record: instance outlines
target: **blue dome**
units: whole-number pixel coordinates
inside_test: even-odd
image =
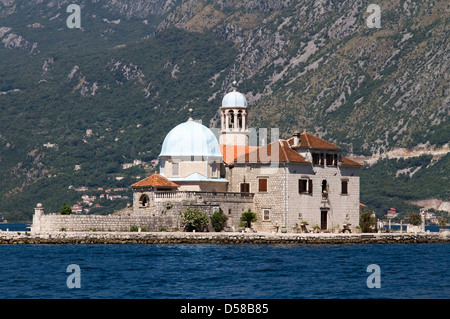
[[[187,156],[222,157],[217,139],[210,129],[203,125],[192,120],[188,120],[188,121],[178,125],[171,130],[165,137],[159,157],[166,156]]]
[[[247,107],[247,101],[245,97],[242,93],[235,91],[233,91],[228,93],[223,97],[222,102],[222,107]]]

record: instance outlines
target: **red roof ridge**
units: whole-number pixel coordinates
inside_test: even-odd
[[[279,140],[278,141],[280,145],[281,143],[281,147],[285,157],[286,161],[289,161],[289,159],[286,153],[284,142],[285,141]]]
[[[256,159],[256,163],[262,163],[261,156],[263,154],[267,154],[267,156],[275,156],[274,152],[272,148],[274,147],[278,147],[278,158],[273,160],[269,157],[270,161],[266,163],[274,162],[279,163],[279,162],[292,163],[311,163],[305,159],[305,158],[290,147],[288,141],[280,139],[269,144],[259,147],[255,150],[246,153],[240,156],[235,159],[235,163],[249,163],[251,159]],[[256,156],[251,156],[251,154],[256,154]],[[265,153],[262,152],[265,150]]]
[[[308,138],[308,133],[307,132],[303,132],[302,134],[301,132],[301,135],[304,134],[307,142],[307,145],[310,146],[311,144]]]
[[[307,147],[314,148],[334,149],[341,149],[341,148],[334,144],[312,134],[310,133],[304,132],[300,134],[300,135],[305,137],[307,145]],[[312,144],[316,144],[314,140],[318,140],[319,144],[320,145],[314,145]]]
[[[341,164],[341,165],[352,166],[361,166],[362,168],[363,164],[360,163],[350,159],[346,157],[342,157]]]
[[[130,186],[133,187],[148,187],[153,186],[165,188],[175,188],[179,187],[179,185],[171,181],[165,177],[157,173],[155,173],[150,176],[146,177],[146,178],[135,183]]]

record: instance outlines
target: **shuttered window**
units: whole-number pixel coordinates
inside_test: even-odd
[[[267,192],[267,178],[262,178],[258,179],[258,191],[261,192]]]

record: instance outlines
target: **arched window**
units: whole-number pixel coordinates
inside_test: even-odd
[[[217,168],[218,164],[214,161],[211,165],[212,173],[213,174],[211,174],[213,178],[216,178],[217,176]]]
[[[328,185],[326,180],[323,180],[322,183],[322,193],[327,192],[328,194]]]
[[[144,194],[140,196],[139,203],[140,207],[148,207],[149,203],[149,199],[148,195]]]
[[[234,113],[232,110],[228,112],[229,121],[228,122],[228,129],[233,129],[234,127]]]
[[[241,130],[243,128],[242,125],[243,124],[242,121],[242,111],[238,111],[237,118],[237,129]]]

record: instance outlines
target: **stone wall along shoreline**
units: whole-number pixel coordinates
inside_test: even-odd
[[[272,233],[251,233],[223,232],[219,233],[211,232],[196,233],[180,232],[51,232],[32,234],[25,232],[10,232],[0,231],[0,244],[208,244],[325,244],[379,244],[402,243],[450,243],[450,232],[434,233],[375,233],[341,234],[324,233],[314,234]]]

